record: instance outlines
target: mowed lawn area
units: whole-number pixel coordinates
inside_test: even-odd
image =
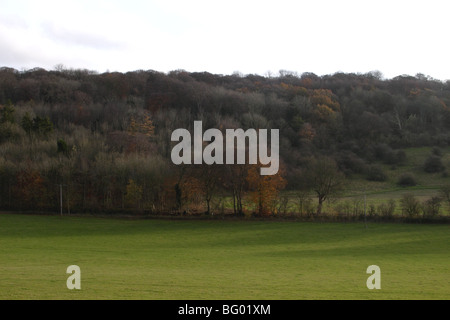
[[[151,300],[188,299],[228,300],[233,299],[282,299],[289,300],[312,299],[450,299],[449,269],[450,265],[450,225],[368,223],[367,229],[363,223],[335,223],[235,220],[165,220],[0,214],[0,299],[147,299]],[[69,290],[65,284],[69,275],[65,272],[69,265],[78,265],[81,270],[81,290]],[[378,265],[381,270],[381,290],[369,290],[366,285],[367,269],[371,265]]]

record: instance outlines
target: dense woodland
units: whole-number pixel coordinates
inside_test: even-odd
[[[404,75],[385,80],[380,73],[354,74],[339,73],[323,76],[282,71],[277,75],[220,75],[179,70],[167,73],[148,71],[100,73],[87,70],[71,70],[60,66],[54,70],[35,69],[23,71],[7,68],[0,68],[0,210],[31,210],[59,212],[62,189],[64,212],[197,213],[224,211],[228,207],[222,202],[225,196],[230,198],[229,213],[243,214],[246,203],[253,203],[256,214],[274,214],[280,190],[314,190],[321,202],[321,195],[310,182],[318,177],[307,177],[316,172],[327,172],[327,177],[336,176],[337,185],[352,175],[363,175],[370,179],[383,179],[383,172],[372,164],[379,161],[399,166],[405,159],[404,148],[424,146],[450,146],[450,81],[444,82],[419,74],[415,76]],[[203,120],[203,130],[210,128],[279,129],[281,170],[276,176],[260,176],[253,165],[214,165],[176,166],[171,163],[171,133],[178,128],[192,129],[195,120]],[[435,155],[427,166],[430,172],[447,170]]]

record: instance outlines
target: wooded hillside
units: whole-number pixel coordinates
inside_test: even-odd
[[[232,196],[234,213],[242,213],[242,200],[244,196],[255,203],[258,214],[273,212],[273,202],[281,188],[296,189],[305,188],[305,169],[325,157],[334,161],[338,172],[347,178],[357,173],[381,180],[383,173],[372,165],[376,160],[399,166],[405,159],[403,148],[426,146],[450,146],[450,81],[442,82],[420,74],[384,80],[380,73],[356,74],[338,73],[320,77],[311,73],[298,74],[281,70],[278,76],[242,75],[220,75],[177,70],[167,74],[150,70],[124,73],[98,73],[87,70],[71,70],[62,68],[52,71],[37,69],[22,71],[2,67],[0,71],[0,209],[58,211],[60,204],[60,188],[64,189],[64,212],[100,212],[107,211],[156,212],[210,211],[210,201],[218,193]],[[282,170],[268,181],[251,173],[251,166],[176,166],[171,163],[170,154],[172,148],[171,133],[178,128],[192,129],[195,120],[203,120],[203,129],[216,128],[223,130],[231,128],[279,129]],[[437,156],[428,164],[431,172],[447,170]]]

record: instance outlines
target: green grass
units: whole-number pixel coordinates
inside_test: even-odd
[[[219,299],[449,299],[450,234],[448,225],[392,224],[368,224],[368,228],[359,223],[327,223],[236,220],[135,220],[82,217],[37,216],[0,214],[0,299]],[[68,291],[66,268],[74,264],[81,267],[81,290]],[[367,267],[374,264],[381,268],[381,290],[370,290],[366,287]]]

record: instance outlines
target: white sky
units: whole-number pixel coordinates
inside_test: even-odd
[[[100,72],[113,71],[155,70],[164,72],[179,69],[225,74],[236,72],[265,75],[269,71],[276,75],[282,69],[299,73],[312,72],[318,75],[331,74],[339,71],[361,73],[378,70],[388,79],[402,74],[414,75],[420,73],[442,80],[450,79],[449,0],[406,1],[398,0],[359,1],[353,0],[269,0],[154,0],[147,1],[127,0],[0,0],[0,66],[12,67],[19,70],[41,67],[51,71],[58,63],[70,68],[84,68]]]

